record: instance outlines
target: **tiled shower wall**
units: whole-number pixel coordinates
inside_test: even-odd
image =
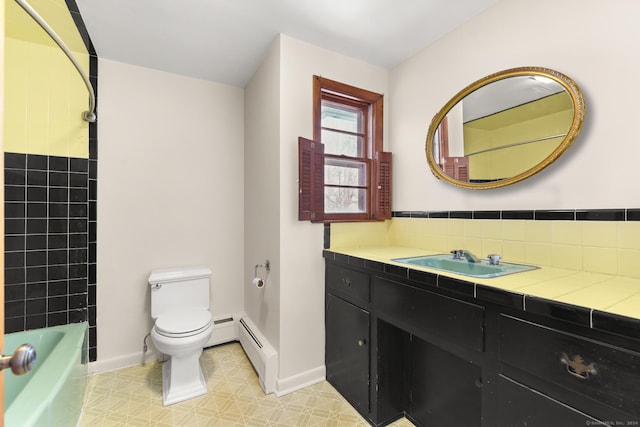
[[[6,333],[83,321],[87,318],[88,200],[88,160],[49,156],[5,153],[5,321]]]
[[[89,321],[89,352],[91,361],[95,361],[97,355],[96,314],[97,134],[97,123],[90,123],[89,128],[89,158],[81,158],[5,152],[5,333],[85,321]],[[67,6],[90,55],[90,78],[97,96],[97,56],[74,0],[66,0]]]

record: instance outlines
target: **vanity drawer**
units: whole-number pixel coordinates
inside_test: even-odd
[[[372,304],[379,317],[395,324],[413,334],[428,340],[435,337],[462,347],[477,351],[484,351],[484,307],[417,288],[397,282],[378,277],[373,278]]]
[[[542,325],[505,315],[500,316],[500,361],[505,363],[563,388],[596,400],[616,409],[640,418],[640,353],[584,337],[564,332]],[[590,408],[579,408],[586,411]]]
[[[370,297],[369,274],[348,268],[332,264],[327,264],[326,275],[326,282],[330,291],[334,291],[339,295],[343,296],[351,300],[355,303],[360,303],[365,306],[369,303]]]

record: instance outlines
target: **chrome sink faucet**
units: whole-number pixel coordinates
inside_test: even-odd
[[[478,263],[481,262],[480,258],[479,258],[475,255],[469,251],[465,250],[462,251],[462,256],[464,256],[468,262]]]
[[[466,250],[460,249],[456,249],[458,250],[454,250],[450,251],[454,259],[460,260],[464,257],[468,262],[478,263],[481,262],[480,258],[479,258],[471,252]]]
[[[489,254],[487,257],[489,261],[489,264],[492,265],[496,266],[500,264],[501,256],[502,255],[496,254]]]

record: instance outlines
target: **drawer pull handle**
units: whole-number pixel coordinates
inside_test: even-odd
[[[566,367],[567,372],[572,375],[578,378],[583,380],[587,379],[592,375],[596,375],[597,371],[593,362],[587,365],[584,361],[580,355],[575,355],[570,359],[566,353],[562,353],[560,360]]]
[[[360,347],[364,347],[366,344],[366,340],[364,339],[359,339],[358,342],[358,346]]]
[[[351,279],[348,277],[343,277],[342,280],[343,285],[348,287],[351,286]]]

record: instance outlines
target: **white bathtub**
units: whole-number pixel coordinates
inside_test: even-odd
[[[5,354],[10,354],[20,345],[26,342],[35,346],[37,357],[36,364],[30,372],[19,376],[13,375],[10,370],[5,370],[5,427],[60,426],[74,427],[79,419],[86,388],[88,355],[88,326],[86,322],[9,334],[5,335]]]

